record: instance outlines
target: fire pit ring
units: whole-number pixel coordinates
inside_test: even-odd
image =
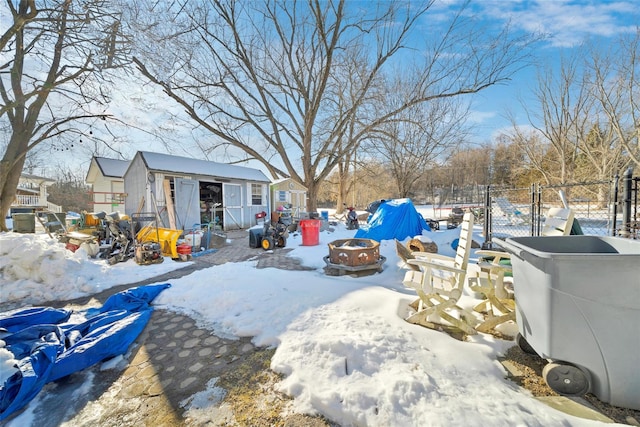
[[[386,261],[385,257],[380,255],[380,243],[371,239],[351,238],[336,240],[328,244],[329,250],[329,255],[324,257],[325,262],[328,266],[324,269],[328,274],[339,275],[346,271],[351,272],[356,272],[370,270],[382,271],[382,264]]]

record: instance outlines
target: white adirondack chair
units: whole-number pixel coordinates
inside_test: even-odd
[[[406,272],[403,282],[405,286],[415,290],[419,298],[410,305],[415,311],[406,318],[408,322],[428,327],[434,329],[438,329],[444,321],[447,327],[454,327],[467,334],[476,334],[475,326],[478,322],[475,315],[457,304],[461,297],[466,280],[468,263],[472,240],[473,216],[472,212],[466,212],[463,218],[458,245],[455,258],[427,252],[413,252],[414,259],[407,260],[408,263],[420,267],[419,271],[411,270]]]

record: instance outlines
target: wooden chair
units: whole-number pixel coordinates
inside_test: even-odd
[[[515,301],[512,292],[506,288],[504,279],[505,273],[511,271],[511,265],[500,264],[501,255],[496,255],[493,261],[479,261],[478,264],[479,269],[475,272],[474,276],[468,277],[469,289],[477,294],[482,294],[483,300],[473,308],[474,311],[483,315],[485,320],[476,326],[476,331],[484,333],[492,333],[497,325],[510,321],[515,321]],[[477,251],[476,254],[479,252],[498,252],[496,251]]]
[[[474,276],[469,278],[469,287],[472,291],[483,295],[485,299],[474,307],[474,311],[481,313],[485,316],[485,321],[475,328],[480,332],[489,333],[499,324],[509,321],[515,321],[515,303],[513,293],[505,285],[505,275],[511,273],[510,253],[488,250],[478,250],[475,254],[481,257],[478,262],[479,269]],[[561,208],[549,208],[541,233],[542,236],[548,236],[569,235],[574,222],[574,214],[571,209]]]
[[[405,319],[409,322],[434,329],[449,329],[453,328],[468,334],[477,334],[475,327],[478,321],[475,315],[457,304],[461,297],[466,280],[468,263],[472,240],[473,222],[473,216],[472,212],[466,212],[463,218],[458,245],[455,258],[427,252],[413,252],[414,259],[408,259],[407,263],[418,266],[420,271],[412,270],[406,272],[403,282],[405,286],[415,290],[419,298],[410,305],[415,311]],[[442,321],[448,322],[443,325]]]
[[[573,210],[565,208],[550,208],[545,219],[541,232],[541,236],[566,236],[570,235],[574,220],[574,214]]]

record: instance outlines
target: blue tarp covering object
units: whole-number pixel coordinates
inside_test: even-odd
[[[354,237],[357,238],[365,238],[378,241],[396,239],[401,241],[409,237],[421,235],[424,230],[432,231],[422,216],[417,210],[410,199],[405,198],[399,199],[388,200],[382,203],[371,217],[368,224],[360,227]]]
[[[17,367],[19,371],[7,379],[0,389],[0,420],[4,419],[27,404],[35,397],[45,384],[84,369],[101,361],[124,353],[145,327],[152,313],[153,307],[149,305],[161,291],[171,286],[170,284],[158,284],[133,288],[110,296],[101,308],[87,310],[83,312],[85,320],[80,323],[67,322],[72,314],[68,310],[48,308],[29,308],[0,318],[0,327],[11,333],[1,338],[5,343],[5,349],[11,351],[18,362]]]

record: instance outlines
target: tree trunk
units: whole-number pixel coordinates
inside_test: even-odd
[[[6,215],[9,211],[17,193],[17,189],[22,169],[26,158],[23,155],[14,165],[13,167],[10,166],[12,162],[7,159],[3,159],[0,163],[0,182],[2,183],[0,187],[0,231],[8,231],[6,223]]]
[[[341,214],[344,210],[344,205],[347,203],[349,191],[349,169],[348,164],[339,164],[338,183],[338,187],[336,203],[336,214]]]
[[[310,182],[311,183],[306,184],[307,188],[307,213],[317,212],[317,194],[319,189],[319,185],[314,181]]]

